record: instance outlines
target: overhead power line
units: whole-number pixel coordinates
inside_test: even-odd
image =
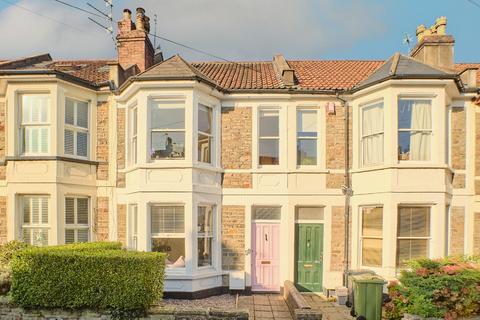
[[[105,18],[105,16],[100,15],[96,13],[92,12],[89,11],[71,4],[60,0],[52,0],[54,1],[64,5],[78,10],[88,14],[91,15],[96,16],[101,18]]]
[[[467,1],[476,6],[480,8],[480,3],[476,2],[473,0],[467,0]]]

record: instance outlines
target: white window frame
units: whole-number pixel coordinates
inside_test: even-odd
[[[134,250],[138,250],[138,204],[136,203],[131,203],[133,204],[129,204],[128,217],[128,244],[129,248]]]
[[[295,159],[297,167],[318,167],[320,164],[320,152],[319,125],[320,123],[319,118],[319,114],[318,109],[302,107],[296,108],[296,118],[295,120],[298,125],[298,117],[299,113],[304,112],[310,112],[315,113],[316,129],[315,134],[316,132],[316,137],[307,136],[303,136],[299,135],[299,129],[296,124],[296,151]],[[316,140],[316,163],[311,165],[301,164],[298,163],[298,144],[300,140]]]
[[[90,156],[90,129],[91,123],[90,119],[91,105],[89,101],[83,100],[78,99],[70,97],[65,97],[64,116],[64,146],[63,150],[65,155],[71,157],[75,157],[84,159],[88,159]],[[78,125],[78,121],[77,108],[79,102],[83,103],[87,103],[87,128],[82,127]],[[87,156],[79,155],[78,154],[77,137],[78,133],[86,133],[87,137]],[[66,153],[65,146],[66,148],[65,139],[65,133],[66,129],[73,132],[73,154]],[[71,100],[74,106],[73,113],[74,118],[73,120],[74,124],[68,124],[65,118],[66,114],[67,100]]]
[[[129,146],[130,152],[129,161],[131,165],[136,165],[138,162],[138,109],[137,105],[135,105],[129,109],[130,111],[130,139]]]
[[[369,103],[360,107],[360,160],[361,166],[365,167],[370,166],[380,165],[384,163],[385,159],[385,108],[383,100]],[[365,110],[371,108],[378,106],[380,104],[382,105],[383,121],[383,130],[369,134],[363,135],[364,129],[363,115]],[[375,163],[366,163],[364,160],[364,142],[367,140],[365,139],[376,136],[383,136],[382,151],[382,161]]]
[[[359,255],[360,257],[359,262],[361,266],[369,268],[382,268],[384,263],[383,254],[384,249],[383,240],[383,233],[384,227],[383,229],[384,215],[384,209],[383,205],[366,205],[358,207],[360,208],[360,218],[359,225],[360,227],[359,232],[360,236],[359,251]],[[381,208],[382,210],[382,235],[380,236],[365,236],[363,233],[363,209],[367,209],[370,208]],[[364,265],[363,262],[363,243],[364,239],[370,239],[381,240],[382,242],[382,249],[380,253],[381,262],[381,266]]]
[[[402,163],[406,162],[410,163],[421,162],[419,163],[431,162],[433,159],[433,147],[434,143],[433,139],[434,123],[433,111],[434,113],[434,105],[433,107],[434,100],[431,98],[423,96],[397,96],[397,108],[396,112],[397,112],[396,116],[397,122],[397,137],[396,146],[397,160]],[[412,100],[423,101],[430,101],[431,129],[421,129],[403,128],[399,128],[399,120],[398,116],[400,104],[401,100],[406,101]],[[430,149],[429,151],[430,159],[426,160],[418,160],[404,159],[400,160],[399,157],[400,156],[399,151],[399,140],[400,132],[429,132],[430,136]]]
[[[186,106],[185,101],[181,100],[155,100],[157,99],[151,101],[151,107],[149,108],[148,117],[150,119],[149,124],[149,156],[150,161],[165,161],[179,160],[184,161],[187,157],[187,143],[186,128],[188,123],[187,120],[187,110]],[[152,158],[152,145],[153,141],[152,137],[154,132],[180,132],[184,134],[184,156],[177,158],[164,158],[156,159]],[[155,104],[160,104],[161,108],[170,109],[183,109],[184,115],[184,129],[171,129],[167,128],[159,129],[154,129],[152,125],[153,117],[152,118],[153,106]],[[163,102],[167,105],[161,106]]]
[[[19,217],[20,222],[19,239],[22,241],[26,241],[23,237],[23,232],[26,228],[30,234],[30,240],[34,239],[33,238],[33,231],[38,230],[46,229],[47,233],[47,246],[50,242],[50,198],[48,195],[32,194],[26,194],[18,196],[19,204],[18,206],[20,214]],[[29,222],[28,224],[24,222],[25,199],[28,199],[30,204],[30,221],[32,221],[32,202],[34,198],[41,200],[47,199],[47,222],[44,222],[40,211],[39,214],[39,218],[42,222],[36,223]],[[33,244],[32,240],[29,244]]]
[[[202,135],[206,136],[209,140],[210,156],[210,162],[201,161],[200,158],[200,154],[197,154],[197,162],[209,165],[214,165],[215,158],[214,155],[214,149],[215,141],[214,137],[215,127],[214,118],[215,120],[214,108],[210,106],[205,104],[200,103],[198,104],[197,125],[197,129],[198,127],[199,129],[199,122],[200,118],[198,114],[201,107],[203,107],[208,110],[210,111],[211,123],[211,133],[208,133],[201,131],[198,129],[197,137],[197,144],[196,148],[198,153],[199,136]]]
[[[88,238],[87,242],[91,242],[91,226],[90,228],[91,220],[91,202],[90,197],[84,196],[65,196],[64,201],[64,206],[65,210],[64,214],[65,230],[74,230],[74,243],[78,243],[78,230],[87,230]],[[87,215],[88,217],[88,222],[85,224],[78,223],[78,199],[87,199],[87,203],[88,211]],[[67,198],[74,199],[74,223],[70,224],[66,222],[66,204]],[[64,239],[65,244],[67,239]],[[64,234],[65,236],[65,231]]]
[[[51,149],[51,124],[50,117],[52,102],[51,95],[47,93],[23,93],[19,95],[19,149],[22,156],[48,155]],[[44,97],[48,98],[48,103],[46,111],[46,118],[45,122],[23,122],[23,96],[37,96]],[[26,147],[23,142],[25,138],[24,133],[27,128],[43,128],[47,129],[47,152],[26,152]]]
[[[197,255],[196,267],[200,270],[203,269],[213,268],[216,264],[216,259],[215,259],[217,255],[216,248],[217,221],[216,206],[212,204],[199,204],[197,207],[197,226],[198,224],[198,212],[200,207],[210,208],[212,211],[212,220],[211,231],[209,234],[205,233],[199,233],[197,228],[196,237],[196,241],[197,251],[198,253],[198,240],[202,238],[205,239],[209,238],[211,241],[212,251],[211,264],[206,266],[198,266],[199,258]]]
[[[398,240],[427,240],[427,250],[426,257],[429,258],[431,253],[431,246],[432,224],[432,206],[428,205],[420,205],[410,204],[408,205],[401,205],[397,206],[396,221],[397,226],[396,230],[395,241],[395,265],[397,269],[402,268],[399,264],[398,257]],[[428,236],[420,237],[399,237],[398,233],[399,231],[399,214],[401,208],[429,208],[429,223]]]
[[[281,126],[280,128],[281,120],[281,110],[278,108],[260,107],[258,110],[258,120],[257,131],[258,135],[257,144],[257,162],[260,167],[277,167],[281,165],[281,141],[280,137],[281,133]],[[261,143],[262,139],[264,141],[274,140],[278,141],[278,164],[261,164],[260,157]],[[261,130],[261,120],[263,112],[268,112],[277,113],[278,121],[278,125],[279,131],[277,136],[261,136],[260,132]]]

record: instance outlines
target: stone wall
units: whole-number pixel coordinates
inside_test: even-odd
[[[250,169],[252,166],[252,107],[233,107],[231,108],[222,108],[222,115],[221,141],[222,145],[221,158],[222,167],[225,169]]]
[[[245,256],[245,206],[225,205],[222,208],[222,218],[221,216],[222,224],[221,228],[222,230],[222,269],[227,271],[230,270],[244,270]]]
[[[337,105],[335,114],[330,114],[326,113],[326,169],[344,169],[345,161],[345,128],[344,123],[345,112],[344,107]],[[350,165],[351,167],[352,151],[352,134],[349,134],[349,151]],[[351,108],[349,108],[349,132],[352,132],[352,115]]]
[[[331,189],[337,189],[341,188],[345,181],[345,175],[343,174],[338,173],[334,173],[332,174],[328,174],[326,177],[326,188]]]
[[[225,188],[252,188],[252,174],[250,173],[224,173],[223,177],[222,186]]]
[[[7,123],[6,122],[7,116],[7,112],[6,105],[4,102],[0,102],[0,161],[4,161],[5,160],[6,150],[7,141],[6,128]],[[0,180],[5,180],[6,178],[6,165],[0,165]]]
[[[96,153],[96,158],[100,163],[97,169],[97,180],[108,180],[108,172],[109,150],[109,102],[98,102],[96,111],[97,111],[97,130]]]
[[[122,108],[117,110],[117,166],[117,187],[124,188],[125,186],[125,172],[119,172],[118,170],[123,170],[125,167],[125,130],[126,112],[125,108]]]
[[[117,204],[117,241],[123,242],[122,243],[126,246],[127,244],[127,205],[125,204]]]
[[[465,207],[451,207],[450,224],[450,242],[449,255],[464,255],[465,229]]]
[[[344,268],[344,254],[345,250],[344,246],[345,232],[345,211],[343,206],[333,206],[331,209],[331,246],[330,267],[330,271],[342,271]],[[350,211],[349,228],[350,241],[349,246],[350,249],[352,227],[351,220],[351,213]],[[350,256],[351,258],[351,251]]]
[[[476,127],[475,134],[475,176],[480,179],[480,112],[476,112],[475,115],[475,129]],[[476,195],[480,195],[480,180],[476,180],[478,181],[475,181],[475,193]]]
[[[466,155],[466,119],[465,112],[466,112],[464,108],[452,108],[451,125],[451,140],[452,148],[451,152],[452,162],[452,167],[455,169],[465,169],[466,163],[465,159]]]
[[[7,197],[3,196],[0,196],[0,244],[6,243],[7,241]]]
[[[109,241],[109,197],[97,197],[97,212],[95,218],[95,225],[96,241]]]

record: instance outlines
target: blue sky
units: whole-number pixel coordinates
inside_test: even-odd
[[[480,43],[478,34],[478,20],[480,13],[480,0],[476,0],[478,7],[466,0],[323,0],[157,0],[115,0],[115,20],[120,19],[123,8],[144,7],[152,20],[155,13],[158,17],[158,34],[232,60],[270,60],[275,53],[283,53],[288,59],[386,59],[397,51],[406,53],[408,49],[402,42],[405,32],[415,38],[415,27],[420,24],[431,25],[437,17],[445,15],[448,19],[447,33],[455,35],[455,56],[457,62],[480,62]],[[115,57],[113,42],[108,35],[88,20],[87,15],[59,4],[52,0],[16,0],[15,4],[65,23],[61,24],[10,5],[0,0],[0,43],[9,45],[0,45],[0,58],[12,58],[50,51],[54,58],[90,58]],[[162,50],[169,56],[178,53],[190,60],[212,60],[213,58],[194,53],[186,49],[161,41]],[[86,1],[63,0],[87,9]],[[102,9],[104,0],[89,0]],[[14,27],[15,32],[4,32]]]

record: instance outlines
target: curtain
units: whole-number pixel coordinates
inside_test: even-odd
[[[363,145],[363,164],[377,164],[383,162],[383,133],[384,129],[383,112],[383,104],[381,103],[373,106],[364,108],[363,111],[363,123],[362,127]]]
[[[423,101],[419,100],[412,103],[411,130],[412,128],[410,139],[410,160],[430,160],[430,148],[431,132],[423,130],[431,130],[431,106],[429,101]],[[415,131],[420,129],[423,131]]]

